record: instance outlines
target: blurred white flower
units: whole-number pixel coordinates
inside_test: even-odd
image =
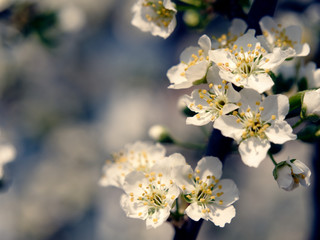
[[[201,126],[213,121],[222,115],[227,114],[239,107],[236,103],[240,100],[240,94],[234,90],[231,84],[220,78],[218,74],[218,70],[216,66],[213,66],[209,68],[207,75],[207,80],[209,84],[209,90],[203,89],[197,89],[192,92],[191,96],[185,95],[183,99],[188,108],[192,111],[198,113],[192,117],[188,117],[186,121],[187,124],[191,124]]]
[[[310,185],[310,180],[311,172],[310,170],[305,164],[298,160],[294,159],[290,160],[288,160],[284,162],[279,163],[279,167],[276,167],[274,171],[274,175],[279,187],[287,191],[290,191],[298,187],[300,184],[306,187]]]
[[[304,112],[306,116],[311,116],[315,115],[319,117],[318,118],[320,117],[320,88],[316,90],[306,91],[304,95],[303,100],[302,107]]]
[[[210,38],[206,35],[202,35],[198,41],[199,47],[192,46],[187,48],[181,53],[180,58],[180,63],[172,67],[168,70],[167,75],[171,84],[169,88],[179,89],[192,87],[190,86],[197,84],[197,81],[202,82],[206,75],[208,69],[210,65],[209,57],[208,56],[208,52],[211,48],[211,42]]]
[[[231,219],[235,216],[235,209],[231,204],[238,200],[239,196],[237,187],[233,181],[229,179],[224,179],[220,180],[222,173],[222,164],[218,158],[214,157],[203,157],[198,163],[194,172],[189,164],[180,166],[174,169],[174,176],[176,184],[182,189],[185,200],[191,204],[186,208],[185,212],[189,217],[195,221],[197,221],[201,218],[212,221],[216,225],[222,227],[227,223],[230,223]]]
[[[237,141],[239,145],[239,151],[243,162],[250,167],[258,167],[261,161],[265,158],[270,146],[270,142],[278,144],[282,144],[287,141],[296,139],[296,135],[293,134],[291,126],[284,120],[289,108],[289,103],[288,98],[284,95],[273,95],[266,97],[263,101],[261,95],[255,91],[250,89],[244,89],[240,91],[241,97],[240,101],[241,105],[237,113],[230,115],[224,115],[219,117],[214,124],[214,128],[220,129],[224,136],[230,137]]]
[[[173,139],[171,137],[169,132],[164,126],[160,125],[154,125],[149,129],[148,133],[151,138],[152,139],[161,143],[169,143],[173,142]]]
[[[275,84],[268,73],[280,65],[286,58],[292,54],[294,50],[290,49],[283,51],[279,48],[274,48],[272,52],[268,53],[261,45],[259,41],[250,33],[247,33],[236,40],[231,48],[220,49],[208,51],[210,60],[217,64],[220,69],[219,74],[221,78],[234,84],[241,87],[254,89],[260,93],[270,89]]]
[[[0,11],[4,10],[4,9],[10,5],[13,1],[14,0],[0,0]]]
[[[147,228],[155,228],[159,226],[167,220],[170,214],[170,211],[175,200],[180,194],[180,190],[173,181],[170,175],[171,169],[167,167],[155,165],[150,170],[150,172],[145,174],[141,172],[134,171],[127,175],[123,188],[126,194],[122,195],[121,201],[121,205],[128,217],[146,220],[146,224]]]
[[[69,32],[75,32],[79,30],[85,25],[86,19],[84,11],[80,8],[75,6],[76,5],[67,5],[60,9],[58,16],[59,21],[61,29],[64,31]]]
[[[157,1],[159,0],[138,0],[136,4],[134,5],[132,9],[134,16],[131,22],[133,25],[145,32],[149,31],[152,35],[161,37],[166,38],[171,34],[176,26],[176,20],[175,16],[177,11],[174,3],[169,0]]]
[[[127,144],[122,151],[113,154],[112,157],[113,157],[112,161],[108,160],[103,168],[103,175],[99,181],[100,186],[115,186],[121,188],[123,185],[125,178],[130,172],[135,171],[148,172],[154,164],[163,159],[166,151],[164,147],[158,143],[154,144],[146,142],[141,142],[139,141],[132,144]]]
[[[291,48],[295,51],[290,55],[286,57],[302,56],[306,56],[310,53],[310,48],[307,43],[301,44],[302,29],[298,26],[289,26],[284,28],[281,24],[277,24],[271,17],[265,16],[259,22],[263,35],[258,38],[268,50],[271,51],[275,48],[280,48],[284,50]]]
[[[305,65],[300,67],[298,75],[299,77],[299,79],[306,78],[308,90],[310,88],[319,88],[320,86],[320,70],[319,68],[317,69],[316,63],[312,62],[309,62]]]
[[[5,164],[12,161],[15,158],[16,154],[16,150],[12,144],[8,143],[6,139],[4,138],[3,134],[0,133],[0,181],[3,177],[4,173],[4,169],[3,169]]]

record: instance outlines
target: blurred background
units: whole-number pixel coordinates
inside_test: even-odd
[[[14,160],[6,165],[0,193],[0,238],[4,240],[58,240],[157,239],[172,239],[174,229],[167,223],[154,230],[147,230],[143,221],[126,217],[119,204],[121,190],[112,187],[104,188],[98,185],[104,163],[111,153],[120,149],[127,143],[149,139],[148,130],[154,124],[164,124],[176,138],[188,142],[204,141],[203,133],[198,127],[185,125],[185,118],[177,108],[179,97],[192,90],[172,90],[167,88],[169,84],[166,73],[169,68],[178,63],[180,54],[185,47],[196,45],[199,37],[204,33],[218,36],[226,32],[230,23],[225,16],[215,15],[206,29],[198,30],[183,23],[184,15],[178,14],[178,25],[172,35],[166,40],[141,31],[130,24],[132,16],[131,9],[136,0],[54,0],[26,1],[0,0],[0,132],[16,148],[17,154]],[[211,222],[204,222],[198,239],[284,239],[299,240],[308,239],[312,228],[314,206],[312,201],[313,185],[288,192],[279,189],[272,176],[273,164],[267,159],[256,169],[245,166],[237,154],[232,154],[225,161],[223,178],[233,178],[240,191],[240,200],[235,203],[238,215],[224,228],[215,227]],[[301,25],[304,30],[303,39],[310,44],[311,54],[302,61],[317,60],[320,28],[320,4],[315,1],[302,0],[298,1],[279,1],[275,17],[286,25]],[[296,141],[285,144],[283,151],[275,156],[278,161],[286,160],[288,156],[302,160],[311,168],[311,160],[314,155],[314,146]],[[182,152],[190,164],[201,158],[202,153],[167,145],[167,153]]]

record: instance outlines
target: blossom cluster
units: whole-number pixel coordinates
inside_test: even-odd
[[[279,187],[287,191],[291,191],[300,185],[310,186],[311,170],[299,160],[291,159],[277,163],[274,159],[271,151],[273,144],[280,145],[298,138],[293,129],[301,123],[297,122],[293,127],[287,120],[289,111],[295,107],[289,97],[293,94],[297,94],[301,109],[300,122],[305,120],[318,121],[320,117],[319,103],[320,99],[320,71],[313,62],[300,66],[297,73],[297,80],[306,85],[305,91],[298,92],[293,87],[290,94],[285,91],[275,92],[274,88],[278,83],[277,75],[285,63],[294,59],[307,56],[310,51],[309,45],[301,41],[301,28],[297,26],[284,27],[274,21],[271,17],[265,16],[259,22],[263,34],[256,36],[255,29],[250,29],[242,19],[234,19],[227,33],[217,37],[210,37],[205,34],[200,37],[197,46],[189,46],[180,54],[180,62],[167,71],[167,76],[170,82],[169,89],[183,89],[192,88],[191,94],[182,96],[181,100],[193,114],[186,118],[186,124],[200,126],[211,124],[213,128],[220,130],[223,136],[233,139],[243,162],[247,166],[257,168],[268,154],[274,165],[273,175]],[[101,186],[116,186],[124,191],[120,202],[123,209],[129,217],[145,220],[147,228],[156,228],[166,221],[183,219],[186,215],[195,221],[202,219],[209,220],[218,226],[224,227],[226,223],[230,223],[235,214],[234,202],[240,198],[236,184],[231,179],[220,179],[222,175],[222,163],[217,157],[207,156],[200,159],[194,170],[180,153],[175,153],[167,157],[165,148],[159,143],[136,142],[125,146],[123,150],[112,155],[113,159],[105,164],[100,182]],[[132,9],[134,13],[132,24],[144,31],[149,31],[154,35],[166,38],[171,34],[176,25],[176,6],[169,0],[160,1],[150,0],[138,0]],[[176,143],[166,128],[157,125],[150,130],[150,135],[161,143]]]
[[[231,219],[235,216],[235,209],[232,204],[238,199],[238,190],[234,182],[229,179],[220,179],[222,175],[222,164],[218,158],[214,157],[203,157],[198,163],[194,171],[181,154],[175,153],[168,156],[165,155],[165,149],[162,145],[145,142],[138,142],[126,145],[122,151],[113,155],[113,161],[108,161],[105,165],[103,170],[104,174],[100,180],[100,185],[105,186],[116,186],[124,191],[120,202],[123,209],[129,217],[145,220],[147,228],[156,228],[166,221],[171,215],[180,217],[185,214],[197,222],[200,218],[212,221],[215,225],[223,227],[226,223],[230,223]],[[183,210],[175,204],[177,202],[184,202],[185,207]]]
[[[292,128],[286,119],[290,106],[287,95],[281,94],[273,94],[272,88],[276,82],[273,75],[285,61],[308,55],[310,50],[309,45],[301,42],[301,28],[295,26],[283,27],[275,22],[271,17],[263,17],[259,23],[264,35],[256,36],[254,29],[247,29],[247,25],[243,20],[234,19],[227,33],[218,38],[214,37],[211,39],[206,35],[201,36],[198,42],[199,47],[188,47],[181,53],[180,63],[170,68],[167,73],[170,82],[169,89],[181,89],[199,85],[202,88],[193,88],[191,95],[183,95],[182,100],[185,104],[195,115],[186,118],[186,124],[201,126],[211,123],[214,128],[219,129],[224,136],[232,138],[236,141],[243,162],[250,167],[258,167],[261,162],[267,155],[272,143],[277,144],[282,144],[297,137]],[[304,96],[303,105],[307,116],[319,115],[319,105],[316,100],[311,104],[311,98],[316,99],[320,98],[319,90],[307,91]],[[312,64],[314,75],[307,71],[302,72],[301,75],[308,73],[310,77],[310,85],[317,87],[320,83],[319,72]]]

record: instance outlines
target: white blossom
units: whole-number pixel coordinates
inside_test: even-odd
[[[151,32],[151,34],[155,36],[159,36],[163,38],[166,38],[172,33],[176,26],[176,18],[175,16],[177,11],[174,3],[170,0],[165,0],[161,1],[157,0],[138,0],[136,4],[134,5],[132,9],[134,16],[131,22],[132,24],[140,29],[145,32]]]
[[[301,41],[302,29],[298,26],[292,26],[284,27],[280,24],[277,24],[270,16],[266,16],[261,19],[259,23],[263,33],[263,36],[259,36],[259,40],[263,42],[265,47],[270,51],[275,48],[280,48],[283,50],[289,49],[293,49],[295,51],[288,57],[299,56],[307,56],[310,51],[310,46],[306,43],[302,44]]]
[[[307,87],[308,89],[313,88],[319,88],[320,86],[320,69],[318,68],[317,70],[316,65],[314,62],[309,62],[305,65],[300,67],[298,77],[299,75],[299,79],[304,78],[306,78],[307,83]]]
[[[306,187],[310,185],[310,180],[311,172],[310,170],[305,164],[298,160],[292,159],[293,160],[288,160],[284,162],[280,163],[281,166],[275,168],[276,173],[275,177],[279,187],[287,191],[290,191],[298,187],[300,184]]]
[[[280,65],[294,50],[290,49],[283,51],[279,48],[274,48],[272,52],[268,52],[263,48],[258,40],[250,33],[246,33],[246,34],[238,38],[230,48],[213,50],[209,51],[209,59],[215,63],[220,68],[219,74],[221,78],[234,84],[239,87],[250,88],[262,93],[270,89],[274,84],[272,79],[268,73]]]
[[[198,113],[192,117],[188,117],[186,121],[187,124],[191,124],[199,126],[212,122],[220,116],[231,112],[239,107],[236,103],[240,100],[240,94],[233,88],[231,83],[227,83],[226,81],[221,79],[218,74],[217,66],[213,66],[208,69],[207,78],[209,89],[197,89],[192,92],[191,96],[185,95],[183,99],[188,108],[192,111]]]
[[[112,161],[108,160],[103,168],[103,175],[99,181],[99,184],[103,186],[113,186],[121,188],[124,182],[125,177],[131,172],[134,171],[148,172],[153,165],[165,158],[165,149],[160,143],[154,144],[146,142],[141,142],[139,141],[132,144],[127,144],[123,150],[113,154],[112,157],[113,157]]]
[[[210,38],[206,35],[202,35],[198,41],[199,47],[193,46],[187,48],[181,53],[180,58],[180,63],[170,68],[167,73],[167,76],[171,84],[168,88],[180,89],[184,88],[188,88],[199,82],[201,83],[205,77],[208,69],[210,65],[209,57],[208,56],[208,52],[211,48],[211,42]]]
[[[149,173],[145,173],[134,171],[127,175],[123,188],[125,193],[121,198],[121,205],[128,217],[146,220],[146,224],[147,228],[155,228],[159,226],[168,219],[173,204],[175,200],[180,194],[180,190],[176,185],[170,175],[171,169],[162,165],[155,165],[151,168]]]
[[[306,91],[304,95],[303,100],[302,107],[304,111],[306,116],[311,116],[315,115],[319,117],[318,118],[320,117],[320,88],[316,90],[314,90]]]
[[[186,201],[191,204],[186,208],[185,212],[189,217],[197,222],[200,218],[211,221],[216,225],[222,227],[227,223],[230,223],[232,218],[235,216],[235,209],[231,204],[238,200],[239,196],[237,187],[233,181],[229,179],[220,179],[222,172],[222,164],[218,158],[214,157],[203,157],[198,163],[194,172],[189,164],[175,168],[175,181],[182,190]]]
[[[214,124],[214,128],[220,129],[224,136],[230,137],[237,141],[239,145],[239,151],[243,162],[250,167],[258,167],[261,161],[265,158],[270,146],[270,142],[277,144],[282,144],[287,141],[296,139],[296,135],[293,134],[291,126],[284,120],[289,108],[289,103],[288,98],[284,95],[271,95],[262,100],[262,96],[255,91],[250,89],[244,89],[240,91],[241,96],[240,103],[241,105],[238,111],[234,111],[232,115],[224,115],[219,117]]]

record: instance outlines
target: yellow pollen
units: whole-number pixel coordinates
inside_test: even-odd
[[[252,46],[252,44],[247,44],[247,45],[250,49]]]
[[[218,87],[220,90],[222,87],[222,85],[219,84]]]
[[[188,178],[190,179],[194,176],[191,174],[192,173],[188,174]]]
[[[186,189],[185,185],[183,185],[181,186],[182,190],[186,190]]]
[[[240,121],[242,120],[238,118],[236,121],[238,123],[242,122]]]
[[[262,111],[264,110],[264,107],[259,107],[259,110]]]
[[[156,219],[155,217],[153,220],[154,223],[157,223],[158,221],[157,217]]]
[[[258,102],[257,100],[256,105],[258,105],[259,107],[260,103],[259,100]]]
[[[213,84],[211,82],[209,85],[209,88],[212,88],[213,86]]]
[[[201,203],[204,203],[205,201],[204,197],[203,199],[202,197],[200,200]]]
[[[228,82],[226,80],[222,80],[222,83],[225,84]]]
[[[200,179],[201,178],[197,176],[195,179],[197,180],[195,181],[199,181]]]
[[[134,196],[134,193],[132,192],[131,191],[130,196]]]
[[[248,107],[246,111],[249,112],[252,110],[249,108]]]
[[[161,173],[159,173],[158,176],[161,177],[164,175]]]
[[[138,216],[141,216],[142,214],[142,212],[140,212],[139,211]]]
[[[170,180],[170,184],[173,184],[173,180]]]
[[[222,205],[223,203],[223,201],[221,199],[219,202],[219,205]]]
[[[198,114],[196,114],[196,118],[199,119],[202,117]]]
[[[172,195],[171,198],[173,200],[177,197],[174,195]]]
[[[237,116],[238,112],[237,111],[233,111],[232,114],[233,116]]]
[[[195,173],[198,173],[199,175],[200,171],[199,169],[194,170],[197,172]]]
[[[208,93],[207,92],[207,90],[203,89],[202,92],[204,94]]]
[[[215,199],[215,196],[211,196],[210,199],[213,200]]]
[[[277,118],[275,117],[277,116],[273,115],[271,116],[272,120],[275,120]]]

